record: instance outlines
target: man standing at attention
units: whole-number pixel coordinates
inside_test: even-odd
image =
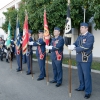
[[[38,32],[38,36],[39,36],[38,40],[34,42],[29,42],[29,45],[37,46],[36,55],[37,57],[40,70],[40,74],[37,80],[38,81],[40,81],[44,79],[45,76],[46,78],[45,69],[45,60],[46,56],[45,47],[45,43],[43,39],[44,30],[43,32],[43,30],[39,30]]]
[[[80,31],[81,35],[79,35],[79,36],[75,42],[74,45],[70,45],[68,46],[69,50],[76,50],[76,58],[78,70],[79,81],[80,83],[79,87],[76,89],[74,90],[79,91],[85,91],[85,95],[84,98],[86,99],[90,98],[92,90],[92,86],[91,73],[92,56],[92,52],[94,41],[94,36],[90,33],[88,31],[88,24],[86,23],[81,23],[80,26]]]
[[[60,28],[59,27],[55,27],[54,30],[54,38],[52,38],[51,45],[52,46],[46,46],[46,49],[49,49],[51,52],[52,66],[53,68],[54,78],[51,82],[50,80],[50,83],[56,83],[56,87],[57,87],[61,86],[62,82],[63,73],[62,66],[63,52],[64,41],[63,37],[60,36]]]

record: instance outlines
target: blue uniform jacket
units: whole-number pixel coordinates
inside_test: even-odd
[[[59,36],[56,38],[52,38],[51,45],[52,46],[53,46],[52,50],[50,50],[51,52],[51,58],[53,59],[57,59],[55,51],[58,51],[60,55],[61,54],[63,57],[63,51],[64,41],[63,37]],[[56,40],[56,44],[55,42]],[[54,43],[55,43],[55,44],[54,45]]]
[[[33,46],[38,46],[40,46],[42,54],[45,54],[45,43],[41,37],[40,39],[38,39],[35,43],[34,41]],[[40,57],[38,49],[38,47],[37,47],[36,54],[37,57]]]
[[[76,61],[78,62],[82,62],[82,52],[84,52],[88,55],[89,54],[87,63],[88,62],[92,62],[92,52],[91,52],[93,48],[94,38],[94,36],[90,33],[89,32],[84,35],[80,35],[77,39],[74,44],[76,47]]]

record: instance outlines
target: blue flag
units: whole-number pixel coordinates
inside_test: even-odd
[[[19,49],[21,44],[21,37],[19,29],[19,21],[17,17],[16,25],[16,29],[15,40],[16,48]]]

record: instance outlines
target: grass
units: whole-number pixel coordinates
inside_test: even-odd
[[[97,70],[99,70],[100,72],[100,62],[96,61],[93,61],[92,64],[92,69]],[[77,64],[75,59],[71,59],[71,62],[72,66],[77,66]],[[69,60],[68,58],[63,58],[63,64],[68,64]],[[33,58],[37,59],[35,58],[37,58],[35,54],[33,54]],[[48,60],[51,61],[51,59],[49,55],[48,56]]]

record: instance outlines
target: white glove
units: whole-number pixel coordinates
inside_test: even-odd
[[[33,42],[28,42],[28,45],[33,45],[34,42],[32,41]]]
[[[53,46],[48,46],[50,50],[51,49],[52,49]]]
[[[14,45],[11,46],[14,47]]]
[[[68,45],[68,49],[71,50],[71,45]]]
[[[22,44],[22,41],[19,42]]]
[[[74,50],[75,50],[76,46],[75,45],[71,45],[71,49]]]
[[[47,49],[49,49],[49,46],[47,45],[44,47]]]
[[[75,47],[77,46],[73,45],[68,45],[68,49],[71,50],[75,50]]]

